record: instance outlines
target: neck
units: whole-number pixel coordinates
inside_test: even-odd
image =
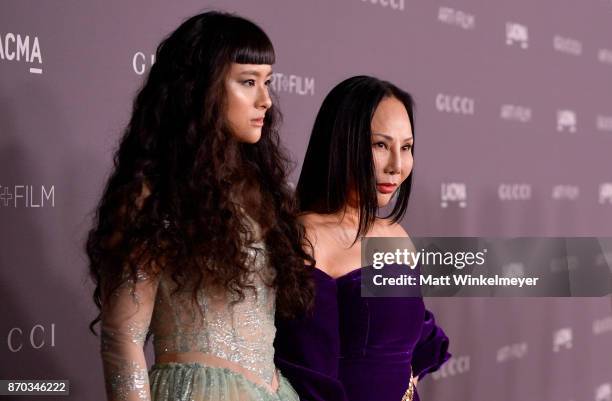
[[[333,223],[338,224],[345,231],[347,235],[353,239],[357,232],[359,225],[359,209],[351,205],[347,205],[341,209],[337,212],[330,215]]]

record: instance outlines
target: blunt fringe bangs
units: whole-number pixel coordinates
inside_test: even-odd
[[[267,64],[271,65],[275,63],[275,52],[271,41],[265,32],[253,22],[233,14],[217,11],[212,11],[188,19],[184,24],[185,29],[189,29],[193,25],[201,25],[202,38],[205,43],[212,48],[207,55],[221,55],[233,62],[244,64]]]

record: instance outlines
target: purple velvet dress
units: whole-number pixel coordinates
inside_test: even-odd
[[[335,279],[318,269],[312,268],[316,294],[313,310],[305,317],[291,320],[277,319],[276,352],[276,365],[288,379],[300,396],[301,401],[400,401],[409,384],[410,364],[414,375],[422,378],[425,374],[437,370],[451,355],[447,352],[449,341],[443,331],[436,326],[433,314],[426,310],[421,297],[392,298],[361,298],[361,273],[366,268],[352,271]],[[420,400],[415,391],[414,401]]]

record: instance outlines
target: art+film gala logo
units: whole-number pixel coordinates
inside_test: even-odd
[[[564,37],[556,34],[553,38],[553,47],[556,51],[567,54],[572,55],[578,56],[582,54],[582,43],[575,39]]]
[[[378,5],[387,8],[398,11],[403,11],[405,7],[405,0],[362,0],[362,2],[367,3],[374,5]]]
[[[31,327],[12,327],[7,334],[7,348],[10,352],[15,353],[19,352],[25,349],[33,349],[37,350],[50,347],[55,347],[56,331],[56,323],[51,323],[49,324],[36,324]]]
[[[465,208],[467,205],[467,192],[466,183],[454,182],[452,183],[441,183],[441,207],[446,208],[452,204],[457,204],[461,208]]]
[[[531,108],[524,106],[509,104],[502,104],[500,111],[500,117],[502,120],[513,121],[524,123],[530,122],[532,118],[532,112]]]
[[[457,10],[449,7],[440,7],[438,11],[438,21],[443,23],[461,28],[467,30],[471,30],[475,29],[475,15],[465,12],[461,10]]]
[[[501,363],[513,360],[517,360],[523,358],[527,355],[528,351],[528,347],[527,342],[520,342],[513,344],[505,345],[498,349],[496,357],[496,362]]]
[[[55,190],[54,185],[48,186],[42,185],[38,186],[34,185],[14,185],[8,186],[4,185],[0,185],[0,208],[32,208],[55,207]]]
[[[512,46],[516,45],[523,49],[527,49],[529,46],[529,39],[528,30],[527,26],[518,23],[512,22],[506,22],[506,43],[508,46]]]
[[[271,80],[271,86],[274,91],[279,92],[283,92],[305,96],[313,96],[315,93],[315,77],[306,77],[297,75],[278,72],[273,72]]]
[[[552,192],[551,196],[553,200],[564,200],[575,201],[579,197],[580,191],[579,187],[575,185],[562,184],[560,185],[556,185],[552,188]]]
[[[34,35],[14,33],[4,33],[0,32],[0,60],[6,62],[23,63],[29,66],[29,72],[35,74],[43,74],[42,66],[43,62],[39,38]]]

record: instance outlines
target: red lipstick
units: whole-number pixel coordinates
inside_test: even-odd
[[[384,194],[388,194],[392,193],[396,190],[397,186],[397,184],[391,183],[378,183],[377,186],[378,191]]]

